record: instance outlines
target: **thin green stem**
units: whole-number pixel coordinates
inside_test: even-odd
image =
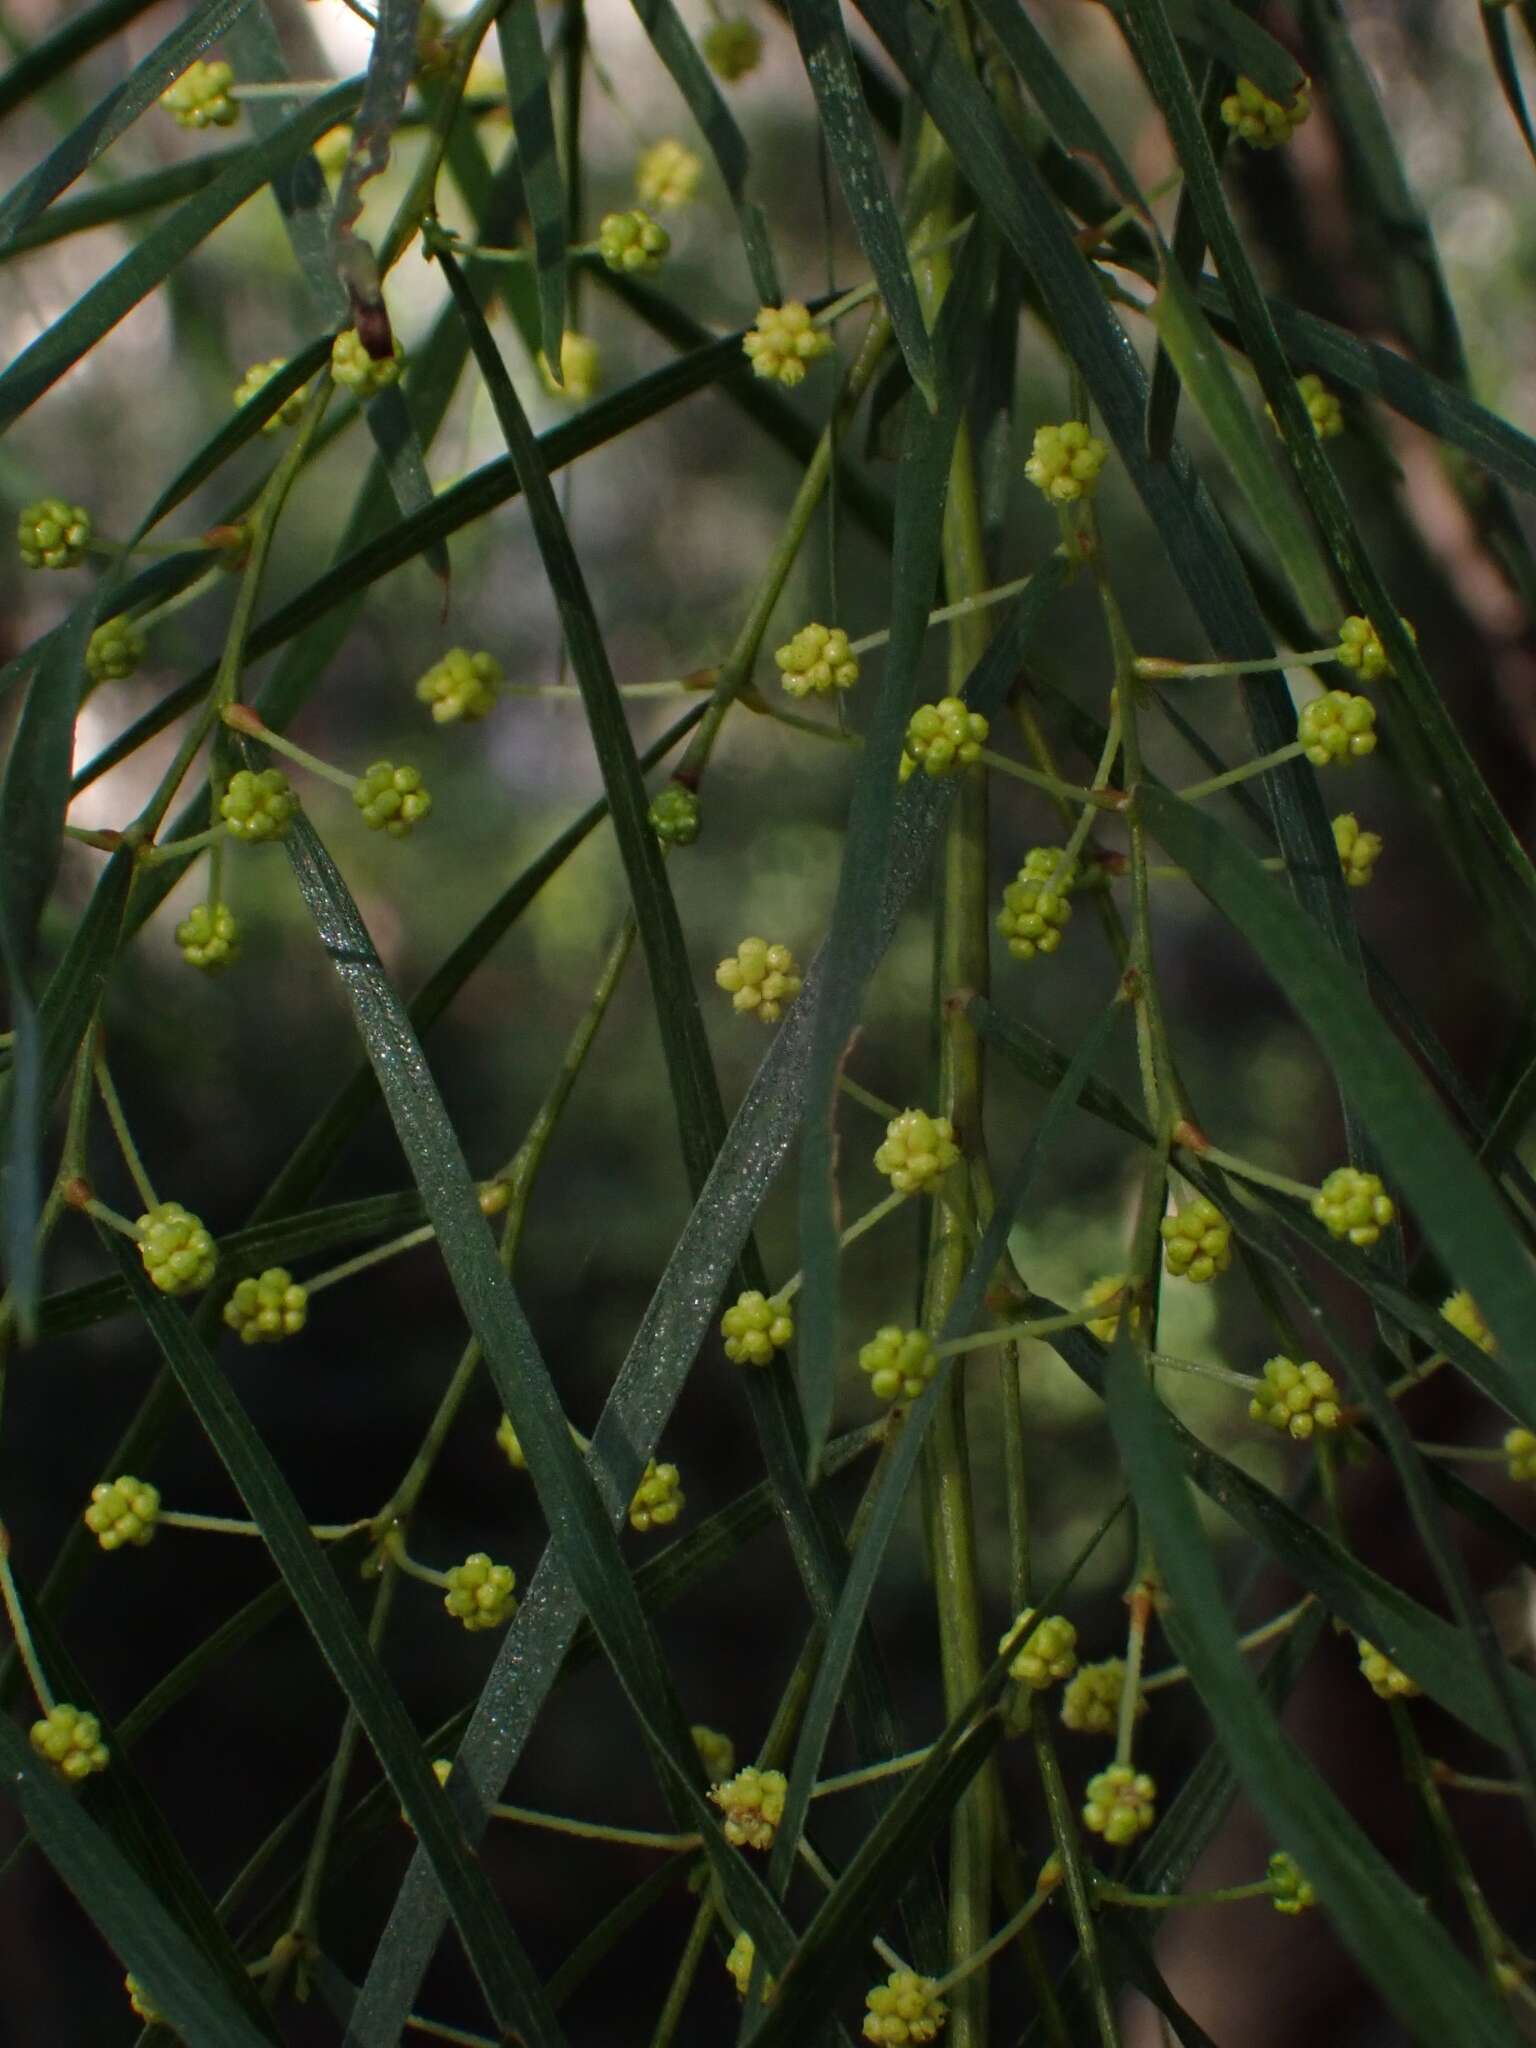
[[[1130,1766],[1133,1756],[1135,1726],[1141,1702],[1143,1665],[1147,1631],[1154,1608],[1157,1580],[1149,1548],[1143,1539],[1136,1576],[1128,1596],[1129,1616],[1124,1678],[1120,1693],[1115,1760],[1117,1766]]]
[[[802,1838],[797,1847],[799,1856],[826,1891],[830,1892],[836,1888],[836,1876],[808,1840]],[[870,1943],[876,1953],[890,1970],[904,1970],[910,1967],[895,1949],[876,1935]]]
[[[932,1744],[919,1749],[820,1781],[813,1789],[811,1797],[816,1799],[854,1789],[920,1768],[932,1754]]]
[[[1059,1881],[1036,1889],[1027,1903],[1017,1912],[973,1955],[938,1981],[934,1988],[934,1996],[947,1996],[970,1976],[987,1967],[999,1953],[1013,1942],[1044,1906],[1048,1904],[1059,1888]]]
[[[1203,1143],[1198,1146],[1184,1146],[1196,1158],[1217,1166],[1236,1177],[1290,1196],[1310,1204],[1320,1192],[1318,1188],[1261,1167],[1239,1155],[1233,1154],[1213,1145]]]
[[[487,2037],[412,2013],[406,2016],[405,2027],[426,2037],[452,2044],[454,2048],[498,2048],[498,2044]],[[352,0],[346,0],[346,4],[354,6],[354,11],[361,13]]]
[[[119,1096],[110,1074],[100,1036],[97,1032],[93,1052],[93,1067],[96,1085],[104,1105],[117,1145],[145,1209],[151,1210],[160,1205],[129,1127]]]
[[[349,1706],[344,1716],[337,1748],[326,1783],[322,1804],[290,1923],[289,1934],[308,1943],[315,1939],[320,1892],[332,1844],[341,1813],[344,1794],[361,1735],[361,1727],[354,1709]],[[381,1574],[371,1610],[368,1632],[370,1647],[377,1653],[382,1641],[397,1581],[394,1571]]]
[[[1517,1781],[1497,1779],[1460,1772],[1439,1761],[1431,1761],[1428,1767],[1434,1782],[1440,1787],[1486,1795],[1519,1798],[1524,1797],[1523,1788]]]
[[[303,467],[333,388],[329,375],[316,378],[294,436],[247,516],[250,545],[213,685],[207,700],[184,734],[174,759],[138,818],[124,836],[131,842],[152,842],[188,770],[217,724],[221,707],[237,694],[249,633],[275,526],[287,497]],[[211,773],[210,803],[217,813],[218,777],[216,764]]]
[[[651,2041],[651,2048],[668,2048],[676,2036],[701,1963],[706,1952],[718,1912],[714,1895],[706,1894],[698,1904],[686,1943],[673,1977]]]
[[[0,1593],[16,1647],[39,1707],[44,1715],[50,1714],[56,1702],[37,1656],[30,1629],[21,1604],[10,1562],[10,1537],[8,1528],[0,1522]]]
[[[227,580],[227,571],[220,565],[216,564],[179,591],[156,605],[133,615],[133,622],[141,632],[147,633],[191,606]]]
[[[1006,601],[1026,590],[1034,578],[1030,575],[985,590],[930,610],[927,622],[929,628],[967,617]],[[890,639],[890,631],[887,627],[850,643],[850,651],[857,656],[886,645]]]
[[[1233,677],[1252,674],[1318,666],[1338,659],[1342,647],[1335,645],[1302,654],[1293,653],[1255,660],[1186,663],[1176,659],[1150,656],[1137,657],[1136,674],[1142,680],[1162,681]]]
[[[1033,1713],[1030,1727],[1056,1853],[1060,1861],[1083,1968],[1090,1987],[1094,2017],[1101,2048],[1121,2048],[1114,1992],[1102,1959],[1089,1874],[1083,1858],[1077,1822],[1045,1715]]]
[[[100,1223],[137,1244],[142,1241],[137,1224],[93,1195],[70,1203]]]
[[[1097,1881],[1094,1888],[1095,1902],[1151,1911],[1170,1910],[1183,1907],[1225,1904],[1275,1896],[1273,1886],[1267,1878],[1236,1886],[1199,1892],[1153,1894],[1139,1893],[1106,1880]]]
[[[882,308],[876,311],[836,403],[832,420],[823,432],[803,474],[784,526],[728,655],[719,669],[710,704],[676,769],[676,779],[692,788],[711,757],[728,710],[747,682],[772,613],[795,562],[825,488],[840,435],[883,360],[891,338],[890,320]]]
[[[1262,1647],[1289,1632],[1315,1603],[1315,1596],[1309,1594],[1294,1606],[1239,1638],[1239,1648],[1246,1652]],[[1183,1665],[1175,1665],[1145,1677],[1141,1683],[1142,1695],[1188,1681],[1189,1673]]]
[[[1058,871],[1064,876],[1070,874],[1081,856],[1096,815],[1102,806],[1094,802],[1085,802],[1063,848],[1063,856]],[[1106,784],[1122,742],[1120,713],[1117,705],[1111,709],[1105,740],[1093,779],[1093,788],[1097,789]],[[1041,896],[1051,894],[1049,884]]]
[[[256,738],[266,747],[349,792],[356,786],[357,777],[335,766],[267,726],[242,706],[232,705],[226,709],[224,722],[235,729]]]
[[[1078,239],[1085,252],[1091,254],[1096,247],[1109,240],[1123,227],[1146,220],[1146,206],[1138,201],[1123,206],[1100,223],[1082,231]],[[1143,198],[1148,205],[1178,189],[1183,183],[1183,168],[1177,168],[1147,190]]]
[[[871,1092],[845,1074],[839,1074],[838,1085],[841,1092],[887,1122],[894,1120],[900,1113],[898,1107]]]
[[[1149,1354],[1148,1363],[1158,1369],[1164,1369],[1212,1380],[1235,1388],[1251,1396],[1263,1383],[1261,1379],[1201,1361],[1187,1359],[1158,1351]]]
[[[1475,1447],[1418,1441],[1414,1447],[1422,1454],[1443,1460],[1478,1464],[1505,1465],[1508,1461],[1508,1453],[1498,1447]]]
[[[1032,1341],[1078,1327],[1102,1318],[1106,1312],[1105,1304],[1099,1304],[1053,1317],[1009,1324],[945,1342],[934,1347],[934,1357],[938,1359],[957,1356],[1013,1342]]]
[[[814,317],[813,325],[818,328],[828,327],[859,307],[878,298],[880,289],[878,281],[872,278],[861,285],[850,289],[826,306]],[[909,260],[915,261],[952,249],[970,233],[974,220],[969,217],[945,232],[909,249]]]
[[[422,1245],[435,1241],[436,1233],[433,1225],[425,1224],[339,1264],[304,1282],[305,1289],[310,1296],[371,1269]]]
[[[1306,748],[1302,741],[1298,740],[1216,776],[1180,789],[1177,793],[1184,802],[1194,802],[1266,773],[1279,766],[1304,756]]]
[[[406,1548],[403,1524],[397,1521],[391,1524],[384,1532],[379,1545],[382,1562],[386,1562],[407,1576],[440,1590],[448,1589],[449,1579],[446,1573],[423,1564],[411,1556]],[[378,1527],[377,1519],[372,1526]]]
[[[1406,1712],[1400,1699],[1388,1702],[1407,1778],[1416,1790],[1428,1816],[1436,1841],[1471,1921],[1488,1976],[1496,1988],[1502,1990],[1501,1972],[1513,1959],[1512,1947],[1489,1907],[1482,1888],[1440,1794],[1436,1776],[1424,1752],[1412,1716]]]
[[[493,1818],[580,1839],[672,1852],[699,1849],[702,1845],[702,1836],[697,1833],[664,1833],[589,1822],[504,1803],[493,1803],[488,1810]]]
[[[1153,864],[1147,869],[1149,880],[1160,881],[1190,881],[1192,878],[1188,870],[1173,865]],[[1269,856],[1261,859],[1259,865],[1271,872],[1285,872],[1288,864],[1282,856]]]
[[[141,865],[154,866],[177,860],[189,859],[205,850],[220,848],[227,843],[228,833],[225,825],[217,824],[184,838],[146,844],[139,849],[137,858]]]
[[[207,1515],[193,1512],[161,1510],[156,1517],[156,1526],[259,1539],[262,1533],[258,1524],[251,1520]],[[345,1524],[326,1524],[310,1525],[310,1534],[318,1541],[327,1542],[338,1541],[373,1528],[373,1518],[369,1517]]]
[[[977,758],[986,767],[1005,774],[1067,802],[1087,805],[1099,810],[1124,811],[1124,798],[1121,792],[1072,784],[1036,770],[1027,768],[990,748],[981,748]]]
[[[875,1227],[889,1215],[901,1208],[911,1197],[902,1191],[893,1191],[843,1231],[838,1242],[838,1250],[843,1250]],[[770,1297],[774,1302],[787,1304],[798,1291],[803,1282],[803,1273],[798,1271]]]

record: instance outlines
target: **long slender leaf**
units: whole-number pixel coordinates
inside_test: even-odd
[[[425,1759],[399,1696],[390,1685],[284,1477],[186,1318],[147,1282],[135,1248],[114,1233],[104,1233],[119,1270],[201,1426],[241,1495],[298,1608],[377,1754],[436,1872],[468,1955],[499,2024],[515,2024],[531,2043],[557,2044],[562,2038],[530,1966]]]
[[[633,0],[635,11],[703,135],[733,203],[754,288],[765,305],[779,305],[781,294],[766,224],[760,207],[747,196],[746,184],[750,168],[749,153],[740,129],[671,0]]]
[[[606,1451],[610,1441],[652,1452],[747,1238],[759,1206],[801,1132],[811,1016],[827,953],[824,947],[808,970],[802,997],[787,1014],[739,1109],[627,1354],[594,1435],[594,1448]],[[558,1558],[547,1552],[503,1644],[460,1751],[460,1761],[481,1783],[502,1783],[521,1753],[581,1618],[580,1601]],[[902,828],[894,837],[891,866],[880,879],[878,946],[889,947],[904,908],[927,873],[949,797],[943,787],[918,777],[902,788]],[[423,1858],[417,1858],[396,1901],[374,1969],[387,1970],[395,2002],[384,2011],[405,2012],[441,1935],[444,1913]],[[1019,651],[1038,630],[1069,571],[1059,554],[1043,566],[1020,601]],[[996,709],[1013,677],[999,662],[970,700],[985,711]]]
[[[566,297],[566,189],[560,165],[549,88],[549,69],[535,0],[515,0],[499,14],[496,25],[509,92],[509,108],[532,228],[543,350],[553,375],[559,380]]]
[[[1419,778],[1437,777],[1451,788],[1452,801],[1431,805],[1431,817],[1465,874],[1475,878],[1482,864],[1468,829],[1474,823],[1497,856],[1506,885],[1512,925],[1536,959],[1536,869],[1480,776],[1358,531],[1292,379],[1259,286],[1225,203],[1184,64],[1171,35],[1161,0],[1126,0],[1125,22],[1133,45],[1170,127],[1205,234],[1232,297],[1233,309],[1261,387],[1275,416],[1296,476],[1342,577],[1377,627],[1410,718],[1399,723],[1398,737]]]
[[[847,1667],[847,1660],[921,1456],[926,1429],[945,1391],[953,1361],[945,1361],[923,1395],[909,1410],[896,1445],[883,1463],[801,1724],[783,1812],[770,1861],[770,1876],[782,1879],[792,1865]],[[1025,1199],[1061,1123],[1067,1119],[1105,1049],[1121,1008],[1113,1002],[1085,1035],[1067,1071],[1053,1093],[1002,1193],[947,1315],[942,1335],[946,1340],[971,1329]]]
[[[46,1091],[47,1064],[40,1023],[28,991],[39,920],[57,872],[68,793],[76,714],[86,682],[84,655],[98,612],[120,577],[113,571],[45,651],[31,678],[0,784],[0,953],[13,994],[15,1049],[0,1189],[0,1239],[19,1327],[28,1340],[34,1331],[39,1274],[37,1233],[42,1201],[41,1144],[50,1099]]]
[[[34,219],[166,90],[190,63],[237,19],[251,0],[203,0],[189,19],[170,32],[99,104],[0,205],[0,246]],[[0,81],[0,106],[4,101],[6,81]],[[109,34],[119,24],[113,19]]]
[[[226,1993],[250,2023],[274,2043],[279,2038],[239,1955],[165,1817],[124,1752],[128,1747],[121,1725],[111,1724],[45,1611],[23,1593],[35,1649],[56,1696],[98,1716],[112,1761],[92,1790],[90,1812],[138,1874],[141,1883],[178,1924],[221,1979]]]
[[[656,835],[647,820],[647,802],[630,730],[583,577],[534,435],[461,269],[446,250],[439,258],[464,321],[528,508],[540,554],[559,610],[566,648],[582,697],[647,962],[685,1161],[695,1188],[703,1182],[723,1133],[723,1119],[681,928]]]
[[[359,93],[355,82],[347,82],[312,100],[278,131],[232,163],[215,182],[187,202],[143,240],[0,374],[0,431],[5,430],[90,349],[197,249],[209,234],[327,128],[350,114]],[[246,0],[224,0],[224,5],[246,4]]]
[[[1497,5],[1480,7],[1479,11],[1492,64],[1502,93],[1532,158],[1536,163],[1536,131],[1533,127],[1515,57],[1505,11]]]
[[[319,319],[328,330],[348,325],[354,316],[339,270],[332,234],[330,196],[318,164],[309,151],[296,155],[273,180],[273,189],[297,261]],[[382,391],[361,410],[402,515],[430,507],[434,495],[421,442],[403,391],[398,386]],[[289,72],[267,0],[240,22],[230,44],[241,72],[270,85],[284,80]],[[276,132],[303,106],[303,95],[255,99],[252,118],[259,138]],[[390,137],[398,123],[410,72],[392,76],[385,119]],[[440,543],[424,553],[428,567],[446,586],[450,569],[445,546]],[[383,62],[383,38],[376,38],[364,91],[365,107],[374,89],[374,66]],[[356,118],[360,128],[366,117],[362,106]]]
[[[1099,276],[1083,255],[1031,162],[1014,141],[949,42],[946,27],[905,0],[861,0],[861,10],[937,124],[962,171],[1032,279],[1059,332],[1070,337],[1075,360],[1204,632],[1225,659],[1262,658],[1273,649],[1241,566],[1208,497],[1177,445],[1168,461],[1150,462],[1143,444],[1147,383],[1129,339],[1106,305]],[[1340,877],[1329,870],[1331,830],[1311,777],[1282,772],[1267,779],[1265,793],[1298,893],[1346,958],[1357,958],[1357,944]],[[1287,692],[1267,678],[1249,678],[1241,688],[1258,751],[1274,750],[1294,737],[1294,712]],[[1054,84],[1039,87],[1042,106]]]
[[[231,157],[243,153],[244,144],[214,151],[59,201],[0,247],[0,264],[90,229],[117,224],[199,192],[225,172]]]
[[[1162,282],[1154,312],[1158,335],[1183,385],[1201,412],[1236,481],[1246,507],[1272,544],[1304,613],[1320,625],[1329,621],[1333,606],[1332,583],[1314,538],[1272,456],[1273,440],[1267,445],[1248,403],[1178,262],[1163,248]]]
[[[22,54],[0,78],[0,119],[49,85],[66,70],[155,5],[156,0],[100,0],[59,25]]]
[[[1163,1622],[1217,1726],[1245,1789],[1304,1868],[1358,1962],[1418,2041],[1435,2044],[1448,2038],[1508,2048],[1512,2030],[1502,2009],[1441,1928],[1421,1911],[1416,1900],[1319,1776],[1308,1769],[1264,1703],[1239,1650],[1205,1538],[1169,1435],[1167,1417],[1127,1343],[1109,1363],[1107,1393],[1110,1421],[1171,1598]]]
[[[1306,1023],[1379,1146],[1394,1185],[1401,1190],[1448,1270],[1472,1290],[1501,1343],[1503,1356],[1526,1396],[1526,1416],[1536,1415],[1536,1287],[1519,1240],[1489,1183],[1416,1066],[1384,1027],[1361,988],[1322,944],[1310,923],[1235,837],[1202,812],[1161,790],[1144,786],[1136,799],[1151,833],[1247,939]]]
[[[993,1754],[1004,1730],[998,1715],[992,1712],[977,1716],[969,1726],[937,1745],[933,1756],[891,1802],[877,1827],[864,1841],[806,1931],[800,1953],[779,1982],[768,2019],[746,2037],[766,2048],[807,2039],[807,2031],[827,2010],[845,1973],[849,1956],[878,1926],[901,1875],[948,1823],[955,1803]]]
[[[875,277],[909,373],[932,412],[938,403],[933,350],[913,279],[901,225],[881,167],[870,116],[861,91],[850,38],[835,0],[789,0],[789,13],[821,113],[822,129],[861,247]]]
[[[1331,382],[1379,399],[1407,419],[1466,454],[1517,489],[1536,495],[1536,441],[1449,383],[1393,349],[1351,335],[1335,325],[1278,299],[1267,301],[1273,325],[1293,369],[1314,368]],[[1200,280],[1201,300],[1229,337],[1236,335],[1229,293],[1219,280],[1206,276]]]
[[[361,543],[255,627],[248,647],[252,661],[282,645],[404,563],[516,496],[520,488],[511,458],[498,458],[438,495],[426,510],[387,526],[378,537]],[[548,431],[539,441],[544,466],[552,472],[603,444],[628,427],[655,416],[707,385],[740,350],[739,333],[647,376]],[[214,676],[213,663],[166,695],[166,699],[78,772],[72,787],[77,794],[205,696]]]
[[[903,445],[892,561],[893,610],[885,672],[850,800],[847,835],[827,944],[829,970],[816,995],[798,1214],[804,1288],[798,1325],[802,1382],[813,1466],[828,1435],[833,1404],[838,1332],[838,1281],[835,1171],[838,1072],[880,950],[876,879],[887,863],[898,814],[898,766],[941,555],[942,517],[949,471],[968,381],[956,368],[970,361],[986,279],[987,248],[979,235],[968,238],[942,309],[935,354],[942,371],[938,412],[909,411]]]
[[[414,1188],[308,1210],[298,1215],[265,1220],[226,1235],[217,1241],[221,1285],[264,1268],[347,1245],[365,1243],[419,1226],[424,1213],[420,1195]],[[134,1300],[118,1276],[111,1276],[48,1297],[39,1307],[39,1335],[52,1337],[93,1326],[133,1309]]]
[[[776,1968],[788,1958],[789,1931],[773,1898],[726,1844],[699,1785],[697,1753],[618,1547],[617,1534],[645,1461],[634,1447],[596,1444],[590,1463],[581,1457],[509,1277],[498,1260],[454,1131],[398,999],[391,988],[344,883],[302,816],[286,840],[305,902],[349,998],[405,1153],[423,1196],[462,1309],[522,1444],[553,1542],[648,1737],[654,1757],[667,1766],[666,1789],[700,1830],[726,1897]],[[360,1998],[353,2029],[362,2048],[381,2048],[400,2032],[398,1975],[375,1966]],[[459,1814],[480,1820],[488,1793],[472,1766],[454,1775]]]
[[[12,1721],[0,1716],[0,1764],[9,1793],[48,1860],[137,1978],[152,1990],[153,1999],[186,2040],[226,2043],[229,2048],[268,2048],[269,2036],[247,2019],[213,1969],[82,1805],[33,1754]]]
[[[1201,50],[1231,72],[1246,74],[1270,97],[1288,104],[1306,81],[1299,65],[1252,17],[1228,0],[1168,0],[1169,23],[1181,41]],[[1128,0],[1105,0],[1112,12],[1123,13]]]

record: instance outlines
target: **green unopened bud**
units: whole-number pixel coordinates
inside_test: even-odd
[[[372,764],[353,786],[353,799],[370,830],[384,830],[392,837],[403,838],[430,812],[432,799],[423,786],[419,771],[413,767],[384,761]]]
[[[486,1553],[475,1553],[446,1573],[447,1589],[444,1600],[445,1609],[470,1632],[493,1629],[506,1622],[516,1610],[517,1603],[513,1596],[515,1575],[510,1566],[494,1564]]]
[[[653,798],[648,809],[648,820],[657,837],[665,843],[681,846],[691,845],[698,838],[701,827],[701,804],[695,792],[676,782],[668,782]]]
[[[27,568],[60,571],[75,568],[84,558],[93,538],[93,522],[88,509],[54,497],[34,502],[23,509],[18,518],[18,544],[22,562]]]
[[[430,706],[432,717],[436,723],[480,720],[495,706],[503,674],[500,662],[487,651],[474,652],[458,647],[451,649],[416,681],[415,693],[419,701]]]
[[[394,340],[392,355],[376,358],[370,354],[355,329],[346,329],[337,335],[332,347],[331,372],[334,381],[353,393],[360,401],[367,402],[400,380],[405,361],[404,351],[398,339]]]
[[[1155,1817],[1156,1788],[1153,1780],[1146,1773],[1137,1773],[1130,1765],[1114,1765],[1090,1779],[1082,1815],[1086,1827],[1116,1847],[1126,1846],[1152,1827]]]
[[[825,696],[834,689],[847,690],[857,681],[860,672],[857,658],[852,655],[846,631],[811,621],[775,652],[774,658],[786,693],[799,700],[813,693]]]
[[[88,643],[85,658],[86,672],[93,682],[128,679],[135,672],[147,653],[147,637],[133,621],[124,615],[106,622],[94,630]]]
[[[711,70],[725,82],[734,82],[756,69],[761,57],[762,37],[758,30],[744,18],[716,21],[700,40],[700,48]]]
[[[186,130],[201,131],[211,126],[228,127],[237,120],[239,110],[233,94],[234,71],[227,62],[195,60],[160,98],[159,104]]]
[[[900,767],[900,777],[904,781],[920,766],[929,777],[943,777],[975,762],[989,735],[988,721],[979,713],[969,711],[961,698],[950,696],[919,707],[909,720]]]
[[[1269,98],[1249,77],[1239,76],[1234,92],[1221,101],[1220,117],[1241,141],[1256,149],[1270,149],[1283,145],[1309,116],[1311,107],[1308,83],[1304,81],[1288,105]]]
[[[1375,710],[1367,698],[1333,689],[1308,702],[1299,713],[1297,735],[1307,759],[1320,769],[1343,760],[1364,758],[1376,749]]]
[[[217,1254],[212,1238],[199,1219],[177,1202],[162,1202],[146,1212],[137,1220],[137,1235],[141,1259],[150,1280],[157,1289],[172,1296],[198,1291],[210,1284],[217,1266]]]
[[[756,323],[744,334],[743,347],[756,376],[773,379],[792,389],[803,380],[809,364],[832,351],[832,335],[816,327],[804,302],[788,301],[777,307],[760,307]]]
[[[894,1191],[907,1194],[931,1190],[960,1157],[950,1119],[931,1116],[919,1109],[906,1109],[887,1124],[886,1137],[873,1156],[876,1170],[890,1178]]]
[[[1108,443],[1091,433],[1084,421],[1070,420],[1058,425],[1043,425],[1035,430],[1032,453],[1024,466],[1024,474],[1054,505],[1065,506],[1092,495],[1109,452]]]
[[[280,357],[250,365],[241,382],[232,393],[235,407],[242,407],[258,396],[275,376],[287,368],[287,359]],[[302,387],[288,394],[276,410],[263,421],[260,431],[265,436],[275,435],[283,428],[297,423],[304,409],[305,394]]]
[[[644,210],[636,209],[606,214],[600,222],[597,239],[598,252],[608,269],[621,273],[646,275],[655,272],[670,249],[670,235]]]
[[[924,1331],[891,1325],[883,1327],[858,1352],[859,1369],[869,1376],[871,1390],[880,1400],[911,1402],[919,1398],[939,1369],[931,1340]]]
[[[1376,1243],[1395,1217],[1395,1206],[1385,1193],[1379,1177],[1345,1165],[1329,1173],[1311,1204],[1312,1213],[1335,1238],[1347,1238],[1349,1242],[1363,1249]]]

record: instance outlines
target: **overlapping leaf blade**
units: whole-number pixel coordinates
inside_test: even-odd
[[[1503,2009],[1440,1927],[1428,1916],[1317,1772],[1308,1767],[1270,1712],[1242,1658],[1201,1526],[1169,1435],[1168,1419],[1128,1343],[1109,1362],[1107,1393],[1110,1421],[1170,1599],[1163,1623],[1223,1738],[1240,1782],[1314,1883],[1344,1941],[1415,2038],[1427,2044],[1445,2039],[1509,2048],[1511,2029]]]
[[[147,1282],[135,1247],[111,1233],[104,1233],[126,1284],[216,1454],[230,1475],[320,1649],[337,1678],[430,1857],[483,1990],[499,2021],[515,2023],[529,2041],[554,2045],[562,2039],[529,1965],[480,1865],[471,1857],[443,1790],[422,1755],[418,1739],[399,1696],[391,1686],[290,1488],[217,1367],[183,1314]]]
[[[872,123],[861,90],[850,39],[835,0],[790,0],[789,12],[821,112],[822,128],[860,244],[878,283],[909,373],[932,412],[938,403],[933,351],[912,275],[901,225],[880,163]]]
[[[180,73],[242,13],[251,0],[203,0],[190,17],[164,37],[67,137],[0,204],[0,246],[36,217],[165,91]],[[138,9],[98,13],[92,28],[103,27],[109,35]],[[0,108],[19,90],[13,73],[0,82]],[[75,41],[65,46],[67,62],[82,53],[78,23]],[[51,60],[33,51],[33,74],[46,70]]]
[[[9,1790],[31,1833],[60,1876],[133,1973],[152,1990],[156,2002],[185,2039],[225,2042],[229,2048],[269,2048],[270,2037],[245,2016],[214,1970],[72,1793],[35,1757],[14,1723],[0,1716],[0,1761]]]
[[[199,247],[222,222],[330,126],[348,116],[357,101],[358,87],[349,81],[315,98],[264,142],[241,154],[219,177],[158,226],[0,373],[0,432],[5,430]]]
[[[1472,1291],[1501,1343],[1503,1357],[1526,1395],[1526,1417],[1536,1416],[1536,1283],[1503,1207],[1414,1063],[1390,1035],[1357,982],[1340,965],[1290,899],[1237,839],[1204,813],[1161,790],[1144,785],[1137,798],[1149,830],[1253,947],[1306,1024],[1379,1146],[1394,1188],[1407,1201],[1450,1272]]]

